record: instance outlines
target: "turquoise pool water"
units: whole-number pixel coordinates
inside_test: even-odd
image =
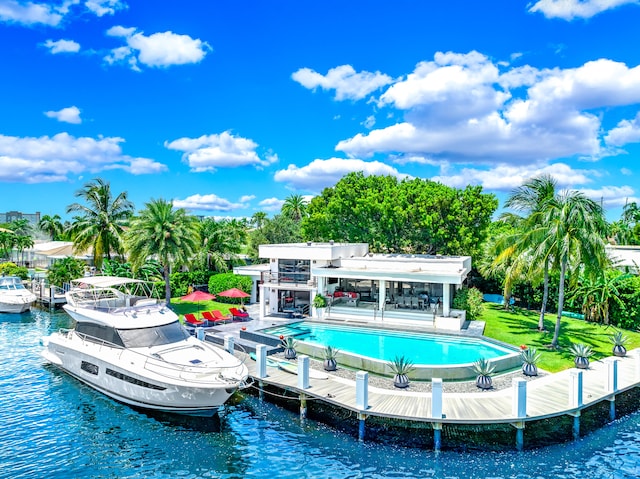
[[[333,346],[343,351],[381,360],[389,361],[395,357],[403,355],[411,359],[414,364],[427,365],[443,365],[471,363],[481,358],[492,359],[514,353],[516,351],[501,347],[480,339],[415,332],[409,332],[341,325],[328,325],[316,323],[302,322],[262,330],[261,332],[276,336],[292,336],[297,340],[308,342],[320,346]]]

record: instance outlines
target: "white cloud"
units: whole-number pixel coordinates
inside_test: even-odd
[[[592,170],[585,170],[575,169],[564,163],[555,163],[551,165],[539,164],[517,166],[502,164],[489,169],[463,168],[458,173],[448,174],[445,167],[440,175],[432,177],[431,179],[456,188],[463,188],[469,185],[480,185],[485,189],[497,191],[510,191],[523,184],[527,180],[545,174],[552,175],[560,187],[568,187],[591,183],[594,176],[598,176],[598,173]]]
[[[251,201],[257,197],[254,195],[244,195],[238,200],[242,203],[247,203]]]
[[[242,202],[240,203],[233,203],[226,199],[221,198],[214,194],[208,194],[204,195],[196,194],[188,197],[183,200],[177,199],[173,201],[174,206],[178,208],[183,208],[191,210],[218,211],[222,211],[226,212],[238,209],[245,208],[247,205]]]
[[[621,120],[616,127],[610,130],[604,139],[606,144],[614,146],[621,146],[630,143],[635,143],[640,142],[640,114],[639,112],[633,120]]]
[[[374,175],[388,175],[395,176],[401,179],[408,177],[408,175],[402,174],[396,169],[384,163],[376,161],[368,162],[358,159],[331,158],[326,160],[318,159],[303,167],[298,167],[292,164],[285,169],[277,171],[274,176],[275,181],[286,183],[294,189],[298,189],[315,191],[319,191],[324,188],[335,184],[345,175],[351,172],[363,171],[365,176]]]
[[[103,58],[110,64],[124,62],[128,63],[133,70],[139,70],[138,63],[152,67],[164,67],[195,63],[199,63],[206,55],[211,47],[200,39],[194,39],[186,35],[180,35],[169,31],[146,36],[141,32],[136,32],[136,28],[127,28],[120,26],[114,26],[107,31],[107,35],[115,37],[123,37],[127,43],[127,47],[120,47],[112,49],[110,54]]]
[[[262,210],[269,211],[280,211],[285,201],[274,197],[268,198],[259,202],[259,206],[260,206]]]
[[[166,148],[183,152],[183,160],[187,162],[194,172],[214,171],[218,168],[231,168],[245,166],[265,167],[278,160],[276,155],[268,155],[263,159],[255,151],[259,145],[250,139],[234,136],[229,131],[218,134],[205,135],[198,138],[182,138],[169,142],[165,142]]]
[[[326,75],[322,75],[309,68],[302,68],[292,74],[292,79],[308,89],[314,89],[319,87],[325,90],[335,90],[335,100],[358,100],[363,98],[378,89],[393,82],[393,80],[390,76],[377,72],[373,73],[365,71],[357,73],[351,65],[342,65],[337,67],[330,69]]]
[[[540,12],[547,18],[558,18],[570,21],[576,18],[580,18],[587,19],[607,10],[613,9],[626,4],[637,4],[639,0],[540,0],[528,9],[531,12]]]
[[[513,68],[495,66],[487,57],[476,52],[466,54],[436,53],[432,62],[420,62],[412,74],[388,88],[380,98],[379,105],[404,110],[405,121],[388,127],[358,134],[337,144],[336,149],[357,157],[368,157],[376,153],[399,154],[466,163],[472,162],[524,164],[574,156],[594,160],[620,152],[603,148],[602,119],[612,108],[640,103],[640,68],[605,59],[589,62],[577,68],[540,70],[529,66]],[[611,132],[610,142],[621,141],[622,130]],[[621,123],[619,127],[629,133],[629,125]]]
[[[634,196],[634,190],[631,186],[604,186],[598,189],[579,189],[583,194],[589,198],[603,205],[604,209],[622,207],[629,202],[638,202],[640,199]]]
[[[92,12],[99,17],[106,15],[113,15],[116,11],[126,9],[127,7],[126,3],[119,0],[87,0],[85,3],[86,8]]]
[[[374,127],[376,122],[375,116],[371,115],[370,116],[369,115],[363,123],[362,123],[365,128],[370,129]]]
[[[0,182],[37,183],[66,181],[70,175],[77,176],[87,172],[94,173],[111,169],[121,169],[134,174],[154,173],[166,170],[166,166],[152,160],[143,158],[133,158],[123,154],[120,144],[124,142],[123,138],[111,137],[94,139],[89,137],[75,137],[65,133],[60,133],[54,136],[32,137],[20,137],[0,135]]]
[[[65,53],[77,53],[80,49],[80,44],[72,40],[65,40],[63,39],[55,41],[48,39],[44,44],[45,47],[49,49],[52,54]]]
[[[621,168],[619,172],[625,176],[632,176],[633,174],[632,170],[631,170],[628,168]]]
[[[29,26],[39,24],[51,26],[59,26],[68,7],[66,3],[61,6],[56,6],[39,3],[27,2],[20,2],[13,0],[2,0],[0,3],[0,21],[10,23],[16,23]]]
[[[80,124],[82,121],[80,117],[80,111],[75,105],[70,107],[64,108],[58,111],[48,111],[44,113],[47,117],[55,119],[59,121],[74,124]]]

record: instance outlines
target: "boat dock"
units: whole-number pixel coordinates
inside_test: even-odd
[[[38,304],[51,308],[54,308],[60,305],[66,304],[66,298],[63,289],[56,286],[47,285],[44,281],[33,281],[29,290],[36,295]]]
[[[609,420],[616,418],[615,396],[640,385],[640,350],[634,350],[624,358],[610,358],[591,362],[589,369],[584,370],[572,369],[532,380],[514,379],[512,387],[492,392],[462,393],[442,393],[442,380],[436,379],[432,382],[432,392],[415,392],[404,390],[383,389],[368,386],[368,372],[357,372],[355,381],[329,374],[327,379],[315,379],[305,372],[310,361],[302,355],[298,360],[298,374],[294,374],[272,366],[261,369],[259,345],[257,357],[258,361],[247,360],[250,375],[260,391],[267,385],[292,393],[300,402],[300,417],[306,417],[307,400],[312,399],[322,401],[335,407],[356,413],[359,421],[358,437],[364,440],[366,419],[373,416],[392,419],[429,423],[434,431],[434,448],[440,449],[442,426],[446,424],[475,425],[508,424],[516,428],[516,448],[522,450],[524,443],[524,434],[526,423],[562,416],[572,416],[572,434],[575,440],[580,436],[580,420],[581,412],[597,403],[609,401]]]

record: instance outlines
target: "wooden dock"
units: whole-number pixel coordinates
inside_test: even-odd
[[[568,415],[574,417],[574,437],[579,435],[579,419],[581,411],[603,401],[610,401],[611,420],[615,418],[615,396],[640,385],[640,349],[631,352],[624,358],[610,358],[592,362],[587,370],[572,369],[527,381],[515,379],[513,387],[491,392],[462,393],[415,392],[404,390],[380,389],[366,385],[365,407],[362,407],[362,389],[359,393],[357,382],[329,374],[329,379],[324,380],[309,378],[309,388],[300,388],[299,376],[274,367],[267,367],[267,377],[259,377],[257,362],[248,360],[249,374],[259,386],[270,385],[296,394],[301,402],[301,415],[306,408],[306,399],[320,400],[339,408],[356,412],[363,428],[366,417],[373,416],[431,423],[437,432],[444,424],[480,425],[485,424],[511,424],[519,430],[518,449],[522,449],[522,432],[527,422]]]

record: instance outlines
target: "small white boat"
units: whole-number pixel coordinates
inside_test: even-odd
[[[148,283],[130,278],[96,276],[83,278],[73,281],[64,308],[76,322],[74,329],[61,330],[43,338],[44,349],[41,354],[47,361],[93,388],[116,400],[132,406],[167,412],[203,416],[213,415],[237,389],[244,387],[249,373],[244,362],[217,345],[194,338],[180,323],[176,314],[163,303],[153,299]]]
[[[21,278],[14,276],[2,276],[0,279],[0,313],[21,313],[30,309],[37,298],[33,293],[24,287]]]

